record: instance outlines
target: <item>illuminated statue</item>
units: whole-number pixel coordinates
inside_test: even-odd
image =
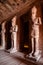
[[[11,36],[11,43],[12,41],[11,47],[12,45],[10,53],[13,53],[17,51],[17,37],[18,25],[16,25],[16,15],[12,20],[12,26],[10,32],[12,33]]]
[[[31,11],[32,15],[31,17],[32,19],[33,24],[32,27],[31,37],[32,47],[32,51],[29,55],[30,57],[33,56],[37,55],[39,52],[39,27],[41,24],[41,17],[37,16],[37,10],[36,6],[34,6]]]

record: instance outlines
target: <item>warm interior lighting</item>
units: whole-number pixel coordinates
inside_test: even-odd
[[[29,48],[29,46],[28,45],[24,45],[24,48]]]

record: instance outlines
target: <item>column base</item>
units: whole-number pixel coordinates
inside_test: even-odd
[[[18,50],[15,49],[15,48],[11,48],[7,50],[4,50],[9,53],[14,53],[18,51]]]
[[[14,48],[13,47],[10,51],[10,53],[14,53],[18,51],[19,50],[17,50]]]
[[[27,56],[26,54],[26,58],[30,59],[31,60],[36,61],[35,55],[34,57],[32,54],[28,54]]]
[[[0,50],[5,50],[5,48],[1,46],[0,45]]]
[[[39,60],[41,57],[41,51],[39,50],[34,53],[34,54],[37,61],[39,61]]]

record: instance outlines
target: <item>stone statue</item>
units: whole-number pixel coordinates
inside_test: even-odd
[[[32,52],[28,55],[31,56],[29,57],[34,56],[39,53],[39,46],[38,48],[39,44],[39,27],[42,23],[41,22],[41,17],[37,17],[37,10],[36,6],[33,6],[32,11],[31,9],[32,16],[31,16],[33,24],[32,27],[31,36],[32,48]]]
[[[12,45],[10,53],[16,52],[17,50],[17,38],[18,26],[16,23],[16,15],[12,20],[12,25],[10,33],[11,31],[11,43],[12,41],[11,47]]]
[[[31,14],[32,24],[33,22],[32,26],[31,35],[30,33],[31,37],[32,49],[31,53],[28,53],[30,54],[23,56],[25,57],[29,58],[27,57],[34,59],[36,61],[37,60],[38,61],[39,60],[41,56],[41,52],[39,48],[39,26],[42,24],[41,19],[41,14],[40,16],[41,12],[40,10],[39,12],[40,8],[39,7],[39,11],[38,8],[35,6],[33,6],[31,10]],[[39,13],[40,11],[40,15]],[[38,14],[39,14],[39,15],[38,16]]]

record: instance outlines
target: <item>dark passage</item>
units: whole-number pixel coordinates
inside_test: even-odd
[[[11,31],[10,33],[11,26],[11,21],[8,21],[6,24],[6,49],[10,49],[11,47]]]
[[[21,28],[20,26],[21,29],[20,30],[20,47],[21,51],[25,51],[23,52],[28,51],[29,41],[29,23],[27,14],[24,15],[22,15],[20,19],[21,20],[20,23]]]

